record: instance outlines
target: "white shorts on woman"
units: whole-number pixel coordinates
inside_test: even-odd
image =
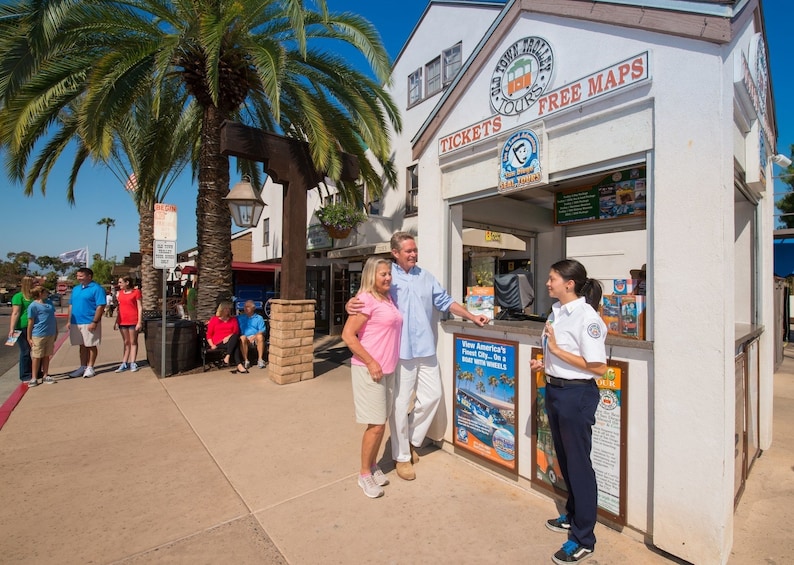
[[[392,409],[394,388],[394,373],[384,374],[380,382],[375,382],[365,366],[351,365],[352,385],[356,418],[357,423],[378,425],[386,423]]]

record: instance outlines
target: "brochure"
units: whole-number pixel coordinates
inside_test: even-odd
[[[15,330],[12,335],[8,337],[5,343],[6,346],[14,346],[22,332],[20,331],[22,330]]]

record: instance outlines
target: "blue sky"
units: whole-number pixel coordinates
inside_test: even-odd
[[[120,261],[132,251],[137,250],[138,236],[138,217],[131,199],[119,181],[104,167],[84,167],[78,179],[75,206],[71,207],[66,202],[65,187],[70,161],[65,159],[59,169],[52,174],[45,197],[38,191],[30,197],[24,196],[21,188],[2,176],[2,206],[5,212],[0,229],[0,258],[5,259],[8,252],[28,251],[36,255],[53,255],[88,246],[90,254],[104,253],[105,227],[96,224],[101,218],[110,217],[116,219],[116,226],[110,229],[107,255]],[[778,129],[778,151],[788,156],[794,140],[794,75],[787,66],[787,57],[790,51],[791,0],[763,0],[770,57],[770,71],[776,108]],[[427,0],[401,0],[398,4],[368,0],[326,0],[332,11],[352,11],[365,17],[377,27],[391,56],[396,57],[427,4]],[[178,235],[177,248],[181,251],[195,246],[196,185],[187,173],[173,187],[166,200],[178,207]],[[777,181],[775,192],[783,192],[787,186]],[[232,183],[237,181],[232,170]],[[773,174],[780,174],[780,169],[776,168]]]

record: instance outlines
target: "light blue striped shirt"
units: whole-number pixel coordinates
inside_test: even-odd
[[[445,313],[455,301],[432,275],[416,265],[406,273],[398,264],[392,263],[392,280],[390,292],[392,299],[403,316],[400,351],[400,359],[412,359],[436,355],[436,341],[433,308]]]

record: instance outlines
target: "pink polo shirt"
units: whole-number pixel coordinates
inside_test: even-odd
[[[385,374],[392,373],[396,368],[399,356],[401,330],[403,318],[389,296],[383,300],[377,300],[371,293],[364,292],[357,296],[364,303],[361,312],[368,318],[358,332],[358,338],[364,348],[380,365]],[[350,363],[361,366],[366,366],[358,357],[353,356]]]

